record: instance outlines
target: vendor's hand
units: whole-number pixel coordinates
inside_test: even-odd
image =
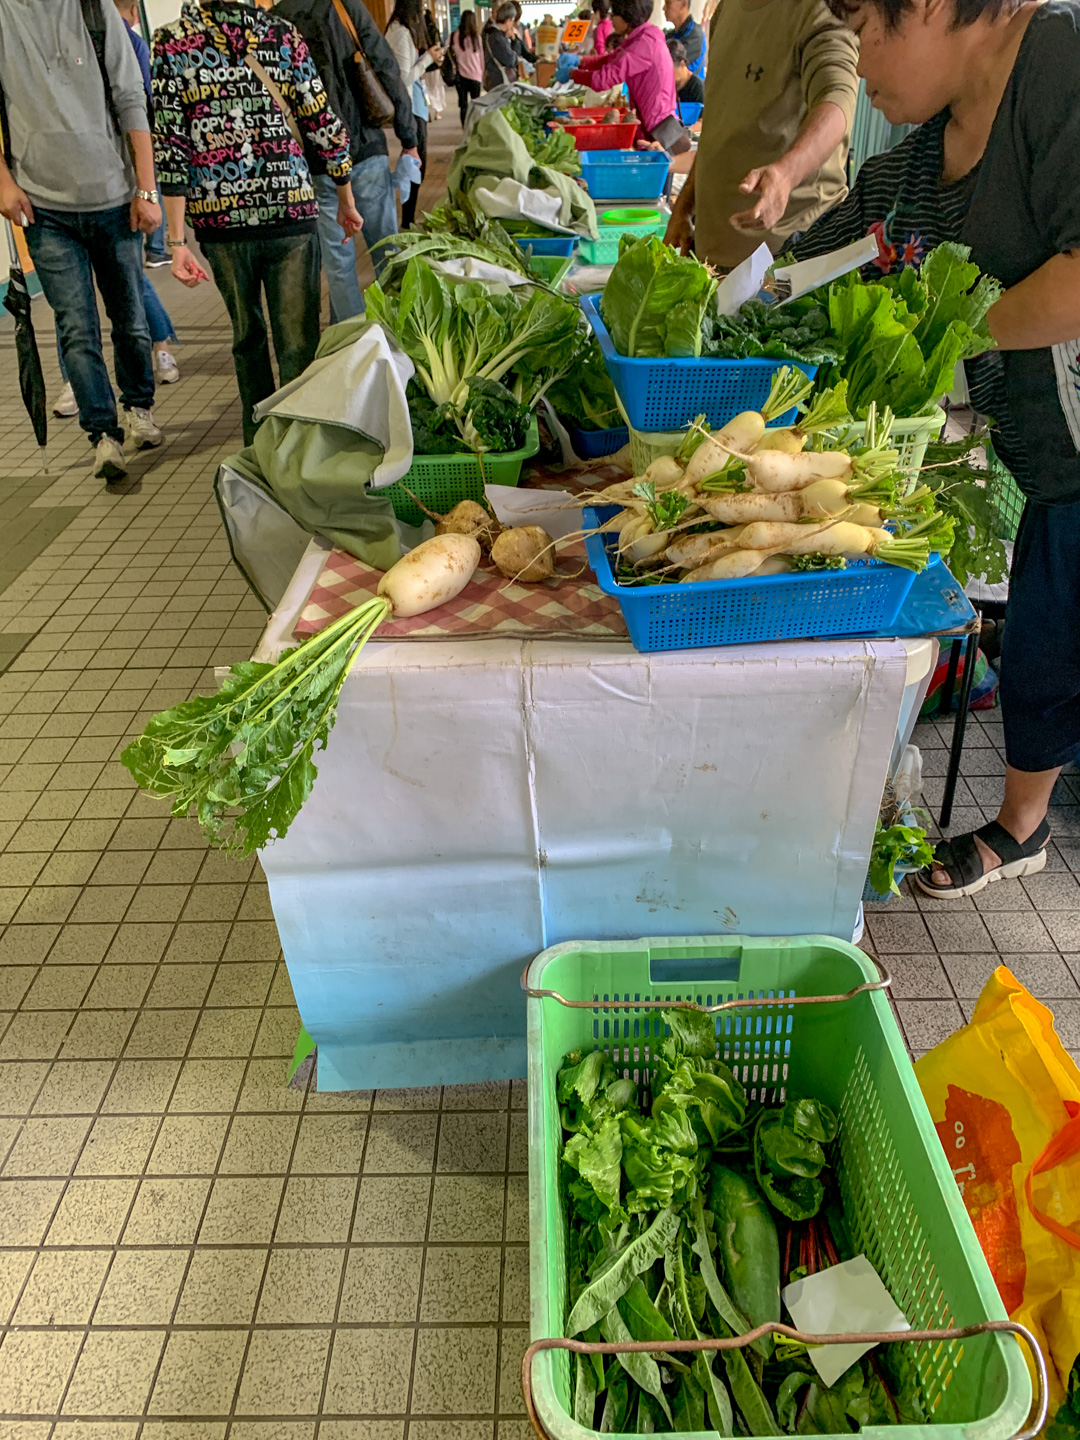
[[[202,268],[191,251],[186,245],[172,249],[171,274],[188,288],[193,288],[210,278]]]
[[[746,194],[758,194],[759,198],[752,208],[732,215],[729,221],[734,228],[744,230],[770,230],[782,219],[787,208],[791,186],[783,171],[775,164],[751,170],[740,184],[739,189]]]
[[[692,249],[693,241],[693,224],[690,216],[678,208],[673,212],[665,233],[665,243],[671,246],[683,255],[689,255]]]
[[[635,143],[635,148],[639,150],[647,150],[660,151],[664,150],[664,146],[659,142],[654,140],[638,139]]]
[[[129,220],[130,228],[133,232],[140,231],[145,234],[152,234],[161,226],[162,214],[161,207],[157,204],[134,196],[130,204],[130,215]]]
[[[16,184],[8,173],[0,187],[0,214],[13,223],[22,226],[34,224],[34,214],[30,200],[23,190]]]
[[[363,229],[363,220],[356,206],[350,184],[338,189],[337,220],[347,239],[355,237]]]

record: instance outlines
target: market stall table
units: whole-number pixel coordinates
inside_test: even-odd
[[[526,1016],[518,984],[524,965],[544,947],[579,936],[609,939],[724,932],[853,936],[882,787],[905,711],[913,714],[936,650],[930,641],[864,640],[797,642],[643,655],[620,637],[621,617],[593,606],[608,599],[583,579],[586,605],[577,616],[549,591],[530,586],[531,606],[522,608],[483,591],[443,625],[441,611],[400,625],[400,638],[372,641],[342,690],[336,725],[313,792],[286,837],[260,855],[302,1021],[318,1046],[320,1090],[475,1082],[524,1074]],[[269,627],[263,654],[355,601],[375,575],[313,542]]]

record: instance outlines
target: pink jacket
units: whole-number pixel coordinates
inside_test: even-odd
[[[482,82],[484,73],[484,51],[482,43],[478,43],[475,49],[463,43],[459,32],[455,30],[451,38],[451,45],[459,74],[466,79]]]
[[[673,66],[663,34],[659,28],[647,22],[627,34],[615,50],[605,55],[596,54],[584,57],[580,66],[571,72],[571,79],[601,93],[625,82],[630,99],[646,132],[651,133],[656,126],[677,113],[677,96]]]
[[[606,42],[612,31],[612,23],[610,17],[604,17],[597,23],[594,34],[594,54],[603,56],[606,52]]]

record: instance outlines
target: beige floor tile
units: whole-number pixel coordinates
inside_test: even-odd
[[[0,1040],[0,1060],[54,1059],[75,1017],[74,1012],[54,1011],[24,1012],[16,1015]]]
[[[411,1352],[408,1344],[402,1345],[402,1331],[395,1329],[370,1328],[361,1330],[338,1330],[335,1335],[324,1403],[324,1413],[329,1416],[344,1414],[391,1415],[404,1413],[408,1401]]]
[[[266,1263],[266,1251],[252,1248],[233,1249],[215,1247],[195,1250],[175,1317],[178,1325],[248,1325],[254,1317],[256,1302]]]
[[[426,1232],[431,1182],[430,1176],[383,1177],[366,1175],[361,1179],[352,1239],[358,1243],[406,1243],[423,1241]]]
[[[424,1252],[421,1246],[379,1246],[350,1249],[338,1320],[344,1324],[412,1324],[416,1321]]]
[[[224,1440],[227,1428],[227,1422],[195,1421],[197,1422],[147,1420],[143,1425],[142,1434],[143,1440]]]
[[[243,1111],[299,1111],[303,1106],[305,1097],[304,1090],[287,1085],[287,1062],[282,1058],[254,1059],[249,1061],[237,1108]]]
[[[324,1419],[320,1425],[319,1432],[320,1440],[404,1440],[405,1422],[401,1420],[354,1419],[339,1421]]]
[[[493,1440],[495,1421],[460,1421],[441,1419],[437,1421],[414,1420],[410,1424],[410,1440]]]
[[[241,1421],[234,1424],[230,1433],[233,1440],[313,1440],[315,1421],[277,1421]]]
[[[20,1116],[28,1114],[50,1070],[49,1062],[39,1061],[0,1062],[0,1114]]]
[[[82,1339],[81,1333],[66,1331],[10,1331],[0,1345],[0,1394],[8,1413],[30,1415],[55,1413],[76,1359]]]
[[[317,1248],[275,1249],[271,1255],[260,1300],[257,1318],[260,1324],[303,1325],[325,1323],[333,1319],[345,1257],[344,1249]]]
[[[259,1022],[259,1012],[255,1010],[222,1009],[218,1010],[203,1010],[191,1046],[191,1056],[207,1058],[211,1057],[232,1058],[246,1056],[251,1052]]]
[[[27,1250],[0,1250],[0,1325],[6,1325],[12,1313],[35,1258],[34,1252]]]
[[[317,1243],[342,1244],[348,1240],[357,1186],[357,1179],[337,1176],[323,1177],[289,1176],[274,1239],[280,1243]]]
[[[188,1253],[183,1250],[155,1250],[123,1249],[116,1254],[93,1318],[96,1325],[162,1326],[170,1323],[188,1259]]]
[[[425,1323],[446,1324],[465,1322],[497,1321],[499,1317],[501,1261],[501,1250],[497,1247],[449,1247],[429,1246],[426,1253],[420,1319]]]
[[[14,1323],[21,1326],[84,1325],[89,1321],[111,1258],[108,1250],[89,1251],[40,1251],[15,1313]]]
[[[33,1107],[34,1115],[55,1114],[65,1115],[94,1114],[98,1110],[115,1068],[112,1061],[102,1060],[61,1061],[54,1063]]]
[[[161,1331],[106,1331],[89,1332],[64,1401],[64,1414],[73,1415],[141,1415],[164,1341]]]
[[[317,1411],[322,1391],[326,1360],[330,1342],[330,1331],[296,1329],[289,1330],[255,1331],[252,1336],[237,1402],[237,1414],[242,1416],[312,1414]]]
[[[122,1422],[115,1421],[73,1420],[61,1419],[57,1424],[54,1434],[55,1440],[135,1440],[139,1430],[138,1421]]]
[[[105,1112],[160,1114],[165,1109],[182,1064],[179,1060],[148,1060],[122,1060],[117,1067],[102,1107]]]
[[[238,1115],[234,1118],[221,1162],[221,1174],[283,1173],[287,1170],[297,1128],[297,1118],[292,1115]]]
[[[524,1406],[521,1391],[521,1361],[528,1342],[528,1327],[504,1326],[501,1331],[497,1409],[499,1416],[524,1415]]]
[[[24,1121],[2,1171],[5,1176],[60,1176],[69,1174],[75,1165],[91,1123],[86,1117],[49,1116],[40,1118],[32,1117]],[[0,1146],[4,1146],[4,1137],[0,1134]],[[8,1126],[18,1122],[2,1122]]]
[[[123,1053],[136,1018],[135,1011],[83,1011],[75,1019],[64,1041],[63,1054],[65,1059],[88,1058],[118,1058]]]
[[[293,1173],[328,1174],[354,1174],[360,1171],[368,1127],[368,1116],[363,1114],[333,1114],[329,1115],[304,1115],[301,1121],[296,1149],[291,1166]]]
[[[208,1178],[161,1179],[144,1178],[139,1187],[138,1193],[123,1235],[124,1245],[189,1245],[195,1241],[211,1184]]]
[[[185,1060],[169,1109],[179,1112],[232,1111],[244,1077],[246,1061],[242,1060]]]
[[[228,1416],[231,1407],[247,1338],[246,1332],[234,1330],[204,1330],[200,1331],[174,1331],[170,1334],[149,1407],[149,1415],[189,1416]]]
[[[428,1237],[432,1242],[443,1243],[466,1240],[498,1242],[502,1239],[505,1202],[505,1178],[500,1175],[468,1175],[464,1176],[437,1176],[433,1183],[430,1227]]]
[[[213,1174],[218,1161],[228,1125],[228,1117],[223,1115],[197,1116],[169,1115],[163,1121],[147,1167],[150,1174]]]
[[[63,1180],[0,1180],[0,1246],[39,1245],[64,1189]]]
[[[199,1235],[199,1244],[235,1244],[240,1243],[269,1244],[282,1193],[283,1181],[281,1177],[252,1177],[248,1178],[219,1178],[214,1181],[205,1217]]]
[[[137,1187],[135,1179],[73,1179],[69,1182],[46,1237],[47,1245],[113,1245],[118,1239]]]
[[[143,1171],[157,1135],[159,1120],[152,1116],[101,1116],[94,1123],[76,1167],[76,1175],[135,1175]]]
[[[371,1118],[365,1160],[365,1175],[430,1172],[434,1156],[438,1116],[424,1113],[408,1114],[373,1114]]]

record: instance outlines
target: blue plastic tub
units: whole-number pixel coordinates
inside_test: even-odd
[[[689,425],[702,412],[712,427],[721,425],[741,411],[759,408],[765,402],[776,372],[784,365],[796,366],[812,379],[818,367],[791,360],[765,359],[729,360],[710,358],[629,358],[618,354],[600,314],[600,295],[582,296],[581,307],[597,337],[608,370],[631,425],[636,431],[674,431]],[[793,408],[773,422],[780,425],[793,424],[798,415]]]
[[[514,239],[522,250],[535,256],[548,256],[564,258],[571,258],[576,238],[572,236],[531,237],[521,236]]]
[[[595,200],[658,200],[662,194],[668,177],[670,159],[666,153],[653,151],[619,150],[583,151],[578,155],[582,166],[582,173],[589,195]]]
[[[679,102],[678,106],[680,118],[684,125],[689,126],[694,124],[700,119],[703,109],[703,102]]]
[[[610,455],[629,443],[629,428],[624,426],[601,430],[581,430],[568,422],[563,422],[575,453],[580,459],[593,459]]]
[[[586,536],[587,557],[602,591],[617,598],[634,647],[641,652],[681,650],[727,644],[889,633],[914,582],[914,572],[873,560],[850,562],[846,569],[684,584],[680,583],[635,587],[615,584],[612,561],[618,542],[617,534]],[[583,527],[590,531],[618,512],[616,507],[585,508]],[[933,556],[930,564],[940,563],[940,557]]]

